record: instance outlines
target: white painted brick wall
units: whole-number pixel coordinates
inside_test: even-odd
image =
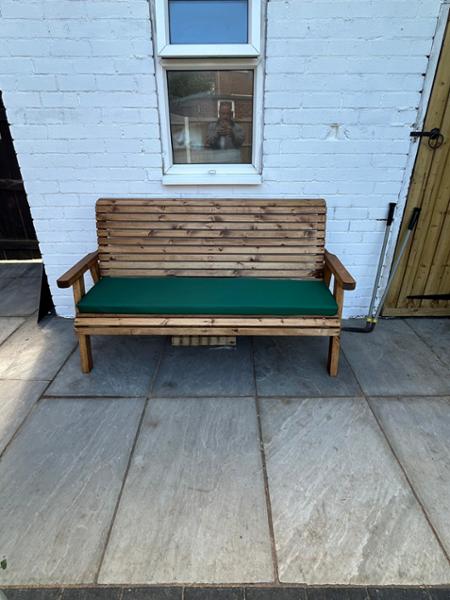
[[[362,315],[367,309],[383,234],[383,219],[389,202],[397,200],[410,147],[409,132],[414,124],[441,0],[270,0],[267,5],[267,52],[265,92],[264,183],[260,186],[164,188],[161,183],[161,150],[148,0],[0,0],[0,83],[38,237],[58,313],[65,316],[73,315],[71,292],[56,289],[55,278],[95,245],[94,201],[100,196],[146,196],[171,195],[281,197],[324,196],[328,202],[327,246],[341,257],[358,280],[358,289],[346,295],[346,315]]]

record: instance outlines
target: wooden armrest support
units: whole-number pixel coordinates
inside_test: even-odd
[[[97,264],[98,260],[98,250],[87,255],[79,261],[70,269],[65,273],[57,280],[57,284],[59,288],[67,288],[72,286],[86,271],[90,270],[93,266]]]
[[[332,254],[325,249],[325,264],[331,272],[344,290],[353,290],[356,286],[356,282],[347,270],[342,264],[336,255]]]

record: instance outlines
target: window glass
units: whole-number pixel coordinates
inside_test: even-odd
[[[218,163],[243,163],[248,164],[252,162],[253,80],[253,70],[193,71],[174,71],[167,71],[173,164]]]
[[[248,0],[169,0],[170,44],[246,44],[248,40]]]

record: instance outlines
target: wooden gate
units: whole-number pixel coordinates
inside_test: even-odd
[[[448,24],[424,125],[424,132],[438,127],[443,137],[443,144],[433,149],[433,140],[422,136],[415,165],[399,238],[401,240],[405,232],[414,207],[421,207],[420,217],[410,245],[404,256],[386,302],[383,314],[389,316],[450,316],[450,67],[450,26]]]
[[[24,188],[18,163],[14,149],[0,92],[0,259],[27,259],[40,257],[36,236]]]

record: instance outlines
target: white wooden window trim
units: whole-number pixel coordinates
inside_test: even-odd
[[[154,0],[156,27],[156,47],[158,55],[165,58],[172,57],[222,57],[231,56],[254,57],[259,56],[261,49],[262,13],[262,0],[248,0],[249,13],[248,14],[248,44],[170,44],[168,0]]]
[[[263,95],[264,73],[262,59],[200,59],[156,59],[156,73],[161,126],[161,135],[163,154],[163,185],[253,185],[261,183],[263,123]],[[173,164],[173,159],[170,126],[170,117],[166,70],[241,70],[252,69],[254,74],[253,117],[252,130],[253,134],[252,145],[252,164]]]

